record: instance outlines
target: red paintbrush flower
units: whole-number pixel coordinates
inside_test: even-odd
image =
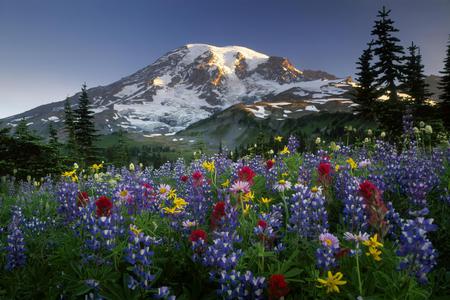
[[[217,226],[219,221],[226,215],[225,210],[225,203],[224,201],[220,201],[215,204],[211,217],[211,225],[214,229]]]
[[[266,168],[270,170],[274,165],[275,162],[274,159],[269,159],[271,160],[267,160],[266,163]]]
[[[263,220],[259,220],[257,225],[263,229],[266,229],[267,227],[267,222]]]
[[[247,166],[245,166],[241,168],[238,173],[238,176],[241,181],[245,181],[251,183],[249,184],[253,184],[253,179],[256,175],[254,171],[249,167]]]
[[[318,167],[318,170],[317,168],[320,177],[329,176],[331,172],[331,164],[328,162],[321,162]]]
[[[196,242],[200,239],[206,242],[207,236],[206,232],[205,231],[200,229],[197,229],[192,231],[189,237],[189,241],[192,242]]]
[[[96,212],[98,217],[105,216],[109,216],[110,214],[110,212],[113,206],[112,200],[105,196],[100,196],[95,203],[97,208]]]
[[[289,289],[288,284],[285,279],[284,275],[280,274],[273,274],[269,279],[268,285],[269,287],[269,295],[270,299],[278,299],[285,296],[289,293]]]
[[[187,182],[189,178],[187,175],[182,175],[180,178],[182,182]]]
[[[360,184],[360,191],[365,200],[368,201],[379,192],[377,188],[373,183],[368,180],[365,180],[364,182]]]
[[[78,192],[77,199],[77,206],[80,207],[85,207],[89,202],[89,197],[87,192]]]

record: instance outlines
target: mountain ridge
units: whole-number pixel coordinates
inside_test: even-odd
[[[271,56],[240,46],[219,47],[206,44],[188,44],[168,52],[149,65],[108,85],[102,85],[88,89],[97,127],[102,134],[111,133],[121,129],[146,133],[157,133],[170,134],[184,129],[188,126],[236,104],[243,103],[247,105],[262,101],[276,101],[287,96],[293,102],[310,101],[312,106],[326,102],[326,98],[335,98],[345,94],[352,86],[344,81],[337,81],[336,77],[323,71],[299,70],[285,57]],[[61,132],[64,115],[63,100],[39,106],[20,114],[2,119],[4,124],[14,127],[24,117],[32,129],[40,133],[46,133],[50,121]],[[75,108],[79,92],[67,99]],[[349,99],[341,98],[350,105]]]

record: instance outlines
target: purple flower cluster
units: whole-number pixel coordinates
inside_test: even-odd
[[[313,191],[306,186],[300,185],[296,185],[296,194],[293,194],[290,200],[290,217],[289,219],[290,229],[298,233],[300,237],[311,239],[315,239],[320,234],[326,232],[328,225],[328,220],[325,202],[325,199],[320,189]]]
[[[23,266],[26,264],[25,243],[24,236],[21,227],[23,220],[23,216],[22,211],[20,207],[14,206],[12,209],[12,217],[8,227],[7,244],[5,248],[6,252],[6,270],[10,271]]]
[[[436,259],[437,253],[428,237],[426,233],[437,230],[437,226],[432,223],[434,219],[427,219],[422,216],[420,216],[414,219],[409,219],[404,222],[400,239],[400,244],[397,253],[398,256],[402,257],[400,265],[400,269],[405,270],[416,277],[420,283],[428,283],[427,275],[436,264]]]
[[[139,286],[145,290],[149,290],[155,277],[151,274],[150,270],[152,262],[153,251],[151,251],[150,247],[153,243],[152,238],[131,225],[129,232],[127,248],[125,250],[125,260],[132,266],[131,270],[133,274],[129,277],[128,288],[134,289]]]
[[[243,275],[240,271],[232,270],[230,271],[223,271],[220,273],[218,294],[225,299],[255,299],[253,300],[265,299],[264,293],[263,293],[266,286],[266,282],[264,277],[259,277],[255,276],[251,271],[246,271]]]
[[[319,236],[320,245],[316,251],[316,262],[317,266],[320,270],[327,271],[336,266],[336,262],[335,255],[340,250],[339,242],[338,238],[332,234],[328,233],[324,233]]]

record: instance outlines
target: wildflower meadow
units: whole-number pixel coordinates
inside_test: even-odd
[[[76,164],[60,176],[18,182],[12,177],[3,177],[1,182],[0,247],[0,297],[12,299],[353,299],[447,299],[450,292],[450,192],[450,148],[445,144],[432,147],[418,141],[418,136],[427,134],[425,130],[409,130],[406,122],[403,145],[396,145],[383,141],[384,134],[371,133],[363,142],[352,145],[319,142],[315,150],[303,153],[296,152],[301,142],[294,137],[275,137],[282,151],[263,155],[250,155],[234,161],[222,154],[202,155],[188,163],[181,159],[155,169],[133,164],[124,169],[101,163],[82,168]]]

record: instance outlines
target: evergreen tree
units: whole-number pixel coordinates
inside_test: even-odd
[[[117,143],[115,147],[115,155],[114,164],[117,166],[127,166],[129,163],[129,159],[127,141],[125,135],[125,133],[121,128],[118,132],[118,138]]]
[[[389,18],[390,10],[388,10],[383,6],[382,10],[378,12],[377,16],[379,19],[375,21],[375,24],[371,33],[375,38],[373,42],[374,47],[373,50],[374,55],[378,56],[379,60],[375,63],[374,67],[378,75],[377,82],[379,86],[383,87],[384,90],[389,92],[389,99],[393,101],[398,101],[397,92],[397,81],[401,79],[402,71],[402,59],[404,52],[403,47],[397,44],[400,40],[391,34],[399,31],[393,26],[394,22]]]
[[[408,47],[409,55],[405,57],[406,63],[404,69],[404,74],[401,87],[404,92],[410,95],[413,101],[414,105],[414,109],[417,113],[422,109],[425,103],[426,98],[431,95],[428,91],[428,85],[425,81],[425,76],[423,73],[424,66],[422,64],[421,59],[420,49],[412,42],[410,47]]]
[[[74,124],[75,134],[75,138],[78,150],[79,157],[81,158],[84,163],[89,164],[96,162],[97,156],[97,150],[94,145],[96,138],[96,132],[95,128],[93,111],[90,110],[90,106],[89,99],[86,88],[86,84],[83,84],[79,101],[78,107],[75,111],[75,115],[76,121]]]
[[[54,146],[58,146],[59,144],[58,134],[56,129],[51,122],[49,125],[49,144]]]
[[[447,50],[446,57],[444,60],[444,70],[440,72],[442,76],[439,86],[441,93],[440,98],[441,102],[439,105],[440,109],[441,117],[448,131],[450,131],[450,38],[447,46]]]
[[[372,44],[370,43],[368,48],[364,50],[357,63],[359,72],[355,74],[359,77],[356,78],[359,84],[355,89],[354,96],[354,102],[360,105],[355,108],[356,112],[357,110],[363,117],[374,117],[376,114],[376,109],[378,93],[376,85],[375,86],[376,73],[374,68],[371,64],[373,57],[372,48],[371,50]]]
[[[75,126],[75,119],[68,97],[65,101],[65,106],[64,104],[65,112],[65,131],[67,135],[67,151],[71,159],[75,159],[76,151],[77,147],[76,143]]]
[[[377,119],[381,126],[390,133],[389,137],[394,138],[399,137],[402,132],[402,118],[405,108],[404,102],[399,101],[397,93],[397,83],[401,80],[402,76],[403,66],[401,65],[404,52],[402,47],[398,45],[399,39],[392,35],[399,30],[393,26],[394,22],[389,17],[390,11],[383,6],[382,10],[377,13],[378,20],[376,20],[371,34],[375,37],[373,44],[373,54],[379,58],[374,65],[377,74],[377,78],[376,82],[380,90],[383,94],[388,93],[388,100],[380,103],[377,115]]]

